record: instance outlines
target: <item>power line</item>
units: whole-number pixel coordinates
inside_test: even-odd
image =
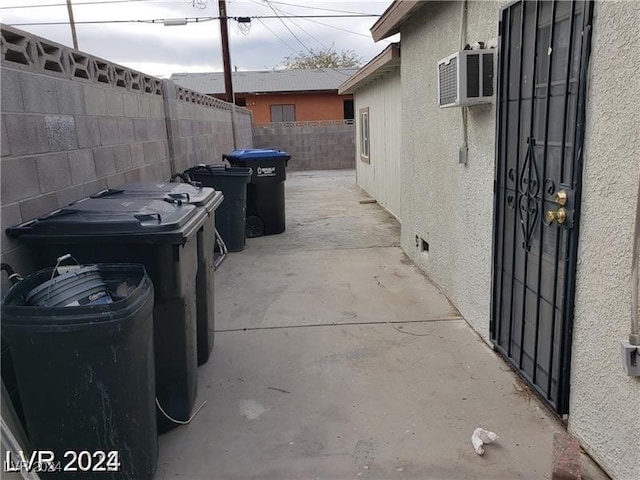
[[[323,8],[306,5],[292,4],[284,2],[274,1],[270,1],[272,3],[299,8],[303,8],[330,12],[352,14],[361,14],[366,15],[365,13],[333,9]],[[155,0],[95,0],[97,1],[78,2],[74,2],[73,6],[109,4],[127,3],[150,2]],[[66,3],[53,3],[51,4],[20,5],[0,7],[0,10],[17,9],[40,8],[63,6],[66,6]],[[379,14],[370,14],[373,16],[379,16]],[[160,2],[163,3],[174,3],[172,2]]]
[[[279,40],[292,51],[297,53],[297,51],[287,43],[270,28],[260,19],[257,19],[261,24]]]
[[[175,20],[182,20],[188,23],[197,23],[222,19],[218,16],[210,16],[208,17],[188,17],[160,19],[140,19],[118,20],[103,20],[81,21],[76,21],[75,24],[99,24],[122,23],[162,23]],[[286,16],[274,15],[263,15],[259,16],[225,17],[237,21],[241,18],[258,19],[284,19],[299,18],[303,19],[314,18],[356,18],[364,16],[368,17],[373,15],[290,15]],[[56,22],[37,22],[15,23],[8,23],[12,26],[34,26],[57,25],[68,25],[69,21],[58,21]]]
[[[312,55],[314,55],[313,54],[312,50],[307,47],[295,34],[291,29],[287,26],[282,17],[277,15],[277,11],[274,8],[269,2],[269,0],[264,0],[271,10],[275,13],[277,17],[285,27],[298,42]]]
[[[323,8],[306,5],[293,4],[282,2],[270,0],[270,3],[288,6],[299,8],[304,8],[325,11],[341,13],[361,14],[364,12],[358,12],[339,10]],[[380,16],[380,14],[376,14],[375,16]]]
[[[329,47],[310,33],[303,28],[298,25],[294,20],[290,19],[289,21],[295,26],[319,44],[326,49],[329,49]],[[289,13],[288,12],[284,12],[281,8],[273,7],[280,15],[284,15]]]
[[[270,32],[282,43],[295,53],[297,53],[297,50],[292,47],[286,42],[278,35],[264,22],[260,19],[257,20]],[[265,5],[254,0],[249,0],[253,3],[266,8]]]
[[[344,32],[349,33],[371,39],[371,35],[364,34],[362,33],[356,32],[339,27],[314,20],[313,20],[309,18],[303,18],[303,20],[304,20],[324,26],[336,29]],[[387,41],[388,43],[387,39],[382,41]]]
[[[323,26],[333,28],[337,30],[356,35],[366,38],[371,39],[370,35],[352,31],[347,29],[324,23],[305,17],[301,19]],[[249,0],[253,3],[267,8],[264,4],[255,0]],[[384,38],[383,42],[384,41],[388,43],[393,43],[388,40]],[[284,2],[273,2],[272,0],[271,4],[272,3],[284,4]],[[281,12],[288,13],[281,9],[279,9]],[[307,7],[310,8],[316,8],[314,7]]]
[[[333,25],[328,24],[307,18],[302,19],[322,26],[333,28],[337,30],[356,35],[366,38],[371,39],[371,35],[356,32]],[[291,13],[283,10],[284,9],[277,9],[282,13],[291,15]],[[254,0],[250,0],[255,4],[262,5],[262,4]],[[286,4],[283,2],[275,2],[271,1],[271,3]],[[393,43],[386,39],[385,39],[383,40],[387,43]],[[316,8],[314,7],[304,7],[307,8]],[[285,5],[290,5],[289,3]]]
[[[148,2],[154,0],[104,0],[100,1],[93,1],[77,3],[77,2],[73,4],[74,7],[84,5],[107,4],[123,3],[142,2]],[[0,7],[0,10],[13,9],[37,8],[48,7],[66,6],[66,3],[58,3],[56,4],[46,4],[30,5],[8,6]]]
[[[309,53],[312,57],[315,53],[305,45],[293,32],[286,24],[282,18],[291,18],[291,16],[286,16],[280,15],[279,19],[284,26]],[[335,68],[330,67],[330,70],[334,71],[334,72],[346,77],[352,76],[343,72]],[[264,0],[274,13],[278,13],[275,8],[271,5],[269,0]],[[320,70],[326,73],[326,69],[320,67]]]
[[[193,18],[169,19],[151,19],[145,20],[141,19],[137,20],[112,20],[76,21],[75,24],[112,24],[135,23],[161,24],[168,21],[177,20],[183,20],[189,23],[201,23],[220,19],[220,17],[191,17]],[[58,22],[38,22],[16,23],[8,24],[11,26],[43,26],[64,25],[68,25],[70,21],[60,21]]]

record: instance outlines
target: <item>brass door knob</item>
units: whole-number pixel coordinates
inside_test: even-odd
[[[566,204],[568,200],[568,195],[566,191],[562,190],[560,190],[555,194],[554,199],[555,203],[556,203],[562,206],[566,205]]]
[[[546,212],[545,217],[548,224],[555,222],[562,224],[567,220],[567,212],[565,208],[560,208],[557,210],[550,210]]]

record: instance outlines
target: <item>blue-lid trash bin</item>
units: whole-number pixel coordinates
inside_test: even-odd
[[[245,246],[245,228],[247,193],[247,186],[251,177],[251,169],[241,167],[231,167],[225,164],[214,164],[210,165],[200,165],[194,166],[184,171],[188,178],[205,186],[214,188],[222,192],[224,196],[224,200],[216,212],[216,227],[229,252],[238,252],[243,250]]]
[[[156,396],[160,406],[157,413],[159,434],[169,430],[190,418],[197,393],[197,318],[196,281],[198,265],[198,248],[197,235],[208,219],[206,210],[187,203],[140,197],[121,198],[86,198],[41,217],[7,229],[7,235],[18,237],[27,248],[37,268],[45,268],[56,263],[57,258],[69,253],[82,264],[99,263],[142,263],[154,285],[155,296],[154,315],[154,339],[156,382]]]
[[[1,306],[1,333],[12,353],[17,383],[20,393],[25,428],[32,451],[50,451],[62,468],[71,462],[71,467],[88,466],[104,469],[97,476],[112,479],[152,479],[156,469],[158,450],[156,415],[153,334],[153,285],[141,264],[99,264],[92,267],[91,275],[97,275],[105,290],[103,295],[72,296],[74,290],[87,287],[87,278],[71,272],[52,278],[55,268],[44,269],[27,277],[11,288]],[[58,471],[44,474],[43,478],[86,478],[88,473],[80,472]],[[64,300],[57,306],[49,306],[55,295]],[[74,452],[78,455],[76,464],[68,452]],[[65,282],[49,287],[60,278]]]
[[[250,238],[281,233],[285,231],[285,192],[286,168],[291,156],[287,153],[279,150],[269,149],[239,149],[223,155],[223,159],[229,162],[232,166],[251,168],[251,178],[247,190],[247,203],[245,228],[246,236]]]
[[[128,183],[92,194],[90,198],[115,199],[124,199],[128,197],[145,197],[159,199],[178,204],[184,202],[204,209],[207,213],[207,219],[198,231],[197,238],[198,265],[196,279],[197,353],[198,365],[202,365],[207,362],[213,349],[215,336],[214,267],[215,232],[216,226],[219,221],[219,211],[224,202],[223,192],[212,189],[195,186],[191,184],[167,181],[154,183],[144,182],[134,182]]]

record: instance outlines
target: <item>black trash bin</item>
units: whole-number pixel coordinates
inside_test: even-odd
[[[57,471],[42,478],[87,478],[89,470],[104,469],[97,477],[109,479],[152,479],[156,468],[158,449],[156,421],[153,334],[153,286],[142,265],[132,264],[100,264],[95,267],[106,289],[106,296],[90,295],[75,302],[76,306],[45,306],[28,304],[29,293],[51,280],[54,269],[44,269],[26,278],[11,289],[2,303],[1,333],[11,350],[24,416],[26,431],[33,451],[53,451],[56,466],[77,468],[76,472]],[[44,301],[54,296],[55,285],[48,291],[44,290]],[[70,283],[62,287],[65,294],[77,286]],[[107,297],[111,303],[99,303]]]
[[[216,227],[227,247],[228,251],[233,252],[243,251],[245,244],[245,227],[247,192],[247,185],[252,177],[250,168],[230,167],[226,165],[197,165],[183,172],[192,179],[208,187],[212,187],[222,192],[224,196],[224,200],[216,213]]]
[[[247,191],[246,232],[246,236],[250,238],[281,233],[285,231],[285,196],[284,183],[286,179],[286,167],[290,158],[289,154],[278,150],[266,149],[245,149],[234,151],[222,157],[233,166],[251,168],[251,178]]]
[[[207,219],[197,234],[198,265],[196,279],[197,351],[198,365],[206,364],[214,345],[215,315],[214,290],[214,262],[215,230],[219,215],[218,211],[223,202],[223,194],[211,188],[197,187],[191,184],[168,182],[147,183],[141,182],[134,182],[125,184],[113,189],[107,189],[93,194],[90,198],[113,199],[124,199],[128,197],[144,197],[160,199],[177,204],[184,202],[204,209],[207,213]]]
[[[11,350],[3,337],[1,343],[0,366],[2,380],[7,391],[8,396],[14,407],[17,419],[24,425],[24,416],[19,391],[17,387],[17,382],[15,376],[15,371],[13,367],[13,359],[11,355]]]
[[[206,210],[184,203],[176,203],[141,197],[123,199],[97,199],[87,198],[44,216],[7,229],[8,235],[17,236],[29,247],[29,254],[38,268],[45,268],[56,263],[57,258],[69,253],[82,264],[123,262],[143,264],[154,285],[155,296],[154,315],[154,339],[156,378],[156,396],[162,410],[158,409],[158,431],[162,433],[178,425],[168,418],[184,421],[190,417],[197,392],[197,368],[196,277],[198,265],[197,234],[207,220]]]

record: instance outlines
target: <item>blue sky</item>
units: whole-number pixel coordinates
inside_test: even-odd
[[[190,23],[184,26],[165,26],[161,24],[131,23],[77,24],[77,33],[80,50],[153,75],[166,77],[175,72],[222,71],[222,63],[218,20],[199,23]],[[367,62],[388,45],[385,41],[374,43],[369,31],[377,17],[366,18],[253,19],[248,32],[241,32],[234,20],[229,21],[231,63],[239,70],[266,70],[276,68],[283,58],[296,52],[333,46],[338,50],[346,49],[353,50]],[[99,3],[95,0],[73,0],[73,9],[76,22],[101,20],[139,20],[218,16],[218,0],[196,0],[205,4],[203,8],[194,7],[192,0],[135,0]],[[264,0],[227,0],[229,16],[259,16],[279,14],[292,15],[341,15],[336,10],[380,15],[390,4],[392,0],[376,1],[357,0],[341,1],[277,0],[268,3]],[[3,0],[0,4],[0,20],[7,24],[54,22],[69,22],[65,0]],[[16,27],[72,47],[70,25],[38,25]],[[15,9],[6,7],[17,6],[50,5],[54,6]]]

